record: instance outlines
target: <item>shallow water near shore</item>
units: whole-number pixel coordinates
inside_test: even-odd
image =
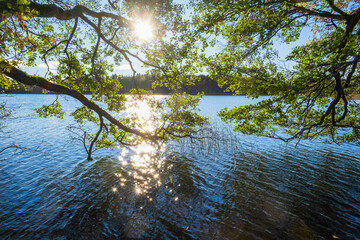
[[[253,102],[243,97],[223,96],[206,96],[199,107],[204,114],[211,117],[222,135],[232,137],[231,142],[212,146],[210,142],[198,147],[188,142],[167,144],[159,151],[148,145],[142,145],[130,149],[120,148],[113,151],[102,150],[95,153],[93,161],[86,161],[86,153],[81,143],[70,141],[71,135],[66,128],[72,121],[66,116],[64,120],[53,118],[27,118],[35,107],[54,101],[55,95],[8,95],[0,98],[16,110],[12,119],[8,120],[4,131],[12,134],[4,134],[0,140],[0,148],[15,144],[31,150],[17,151],[7,150],[0,154],[0,239],[335,239],[360,239],[360,147],[351,144],[333,145],[317,142],[301,141],[296,149],[292,143],[288,144],[272,139],[232,134],[229,128],[216,120],[215,112],[223,108]],[[67,112],[79,105],[74,100],[59,98]]]

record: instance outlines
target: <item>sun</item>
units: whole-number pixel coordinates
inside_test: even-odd
[[[137,36],[140,40],[148,41],[152,39],[153,37],[153,28],[149,21],[138,21],[135,25],[135,32]]]

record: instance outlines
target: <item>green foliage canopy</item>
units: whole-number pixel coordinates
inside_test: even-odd
[[[137,61],[146,66],[157,69],[159,84],[163,84],[166,78],[181,79],[182,71],[174,71],[176,65],[166,68],[153,63],[150,58],[161,57],[161,52],[154,55],[147,53],[156,45],[158,49],[165,45],[164,38],[176,28],[177,19],[181,19],[182,7],[169,1],[146,0],[103,1],[83,0],[79,1],[65,0],[42,0],[38,1],[24,0],[0,0],[0,87],[4,89],[20,84],[40,87],[47,91],[70,96],[81,102],[83,106],[75,109],[70,115],[81,125],[85,121],[96,124],[100,127],[96,134],[85,134],[83,139],[89,141],[90,145],[85,145],[89,160],[94,149],[103,147],[112,148],[119,145],[137,144],[143,141],[157,143],[171,139],[194,135],[198,126],[206,125],[207,119],[197,115],[196,104],[200,98],[182,94],[176,94],[159,102],[151,93],[136,88],[128,98],[118,93],[122,86],[118,79],[111,77],[113,66],[128,62],[135,78],[136,72],[133,62]],[[155,114],[151,118],[157,123],[151,128],[145,128],[134,115],[125,114],[135,100],[146,102],[148,110]],[[48,71],[45,77],[29,75],[19,68],[26,66],[33,67],[41,62],[48,65],[49,61],[58,61],[59,65],[55,73]],[[154,40],[147,43],[138,39],[134,31],[139,21],[149,21],[153,27]],[[56,117],[63,118],[64,113],[58,100],[35,110],[40,117]],[[84,95],[84,91],[92,93],[90,98]],[[176,89],[179,85],[170,87]]]
[[[266,93],[272,96],[254,105],[222,110],[220,114],[222,120],[236,123],[236,130],[242,133],[273,137],[288,141],[294,139],[313,139],[325,135],[330,142],[352,142],[360,144],[360,108],[358,103],[349,97],[349,93],[359,93],[360,87],[359,63],[360,59],[360,3],[355,0],[260,0],[192,0],[194,11],[191,31],[185,32],[189,42],[201,41],[203,49],[218,46],[218,41],[223,42],[221,50],[214,54],[203,56],[203,63],[212,78],[216,79],[221,86],[228,86],[228,90],[237,94],[245,93],[250,97],[257,97],[261,94]],[[312,30],[312,37],[306,44],[295,46],[286,58],[288,64],[285,68],[280,60],[279,62],[275,43],[287,44],[295,41]]]

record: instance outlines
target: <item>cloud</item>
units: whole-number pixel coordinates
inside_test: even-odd
[[[49,65],[49,69],[53,71],[56,70],[59,64],[59,62],[55,61],[49,61],[48,64],[48,66],[44,63],[38,64],[37,67],[39,68],[43,68],[47,69],[48,67]]]
[[[131,68],[129,64],[122,64],[124,65],[116,66],[115,65],[114,70],[131,70]]]

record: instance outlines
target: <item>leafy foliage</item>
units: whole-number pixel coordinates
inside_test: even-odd
[[[208,123],[207,119],[198,115],[196,106],[201,96],[194,97],[179,93],[165,99],[158,99],[149,92],[138,88],[136,82],[136,71],[133,63],[137,61],[150,69],[149,73],[156,78],[152,87],[165,87],[176,92],[185,86],[198,84],[200,79],[196,74],[204,70],[223,87],[235,94],[244,94],[255,98],[265,93],[272,96],[254,105],[222,110],[220,116],[226,121],[237,123],[236,130],[243,133],[270,136],[288,141],[294,139],[311,139],[326,135],[329,141],[359,143],[359,104],[348,97],[350,93],[359,92],[359,62],[360,8],[357,0],[283,0],[275,1],[265,0],[237,1],[192,0],[188,9],[171,1],[157,1],[132,0],[99,2],[90,0],[74,1],[65,0],[57,1],[0,0],[0,87],[4,89],[22,84],[40,87],[47,91],[68,95],[84,104],[69,114],[80,124],[87,122],[96,123],[99,127],[98,132],[84,135],[90,146],[85,148],[90,156],[94,148],[112,148],[118,145],[137,144],[144,140],[154,143],[195,135],[198,128]],[[121,79],[110,77],[114,66],[122,64],[125,60],[133,72],[134,89],[129,97],[119,94],[122,88]],[[307,44],[296,46],[286,58],[289,63],[285,69],[279,60],[275,44],[280,41],[284,44],[295,42],[305,33],[312,30],[312,38]],[[49,67],[49,61],[57,61],[57,72],[48,71],[45,77],[28,75],[18,68],[35,66],[41,62]],[[153,26],[154,38],[149,42],[140,41],[134,33],[136,22],[149,20]],[[54,116],[62,118],[64,114],[59,101],[35,110],[42,117]],[[91,92],[90,98],[85,97],[84,92]]]
[[[156,70],[158,83],[172,89],[176,89],[181,85],[173,85],[166,79],[187,79],[184,72],[177,71],[176,65],[160,66],[154,59],[162,59],[168,63],[178,61],[183,55],[178,56],[177,47],[161,53],[158,48],[166,45],[164,40],[181,19],[182,7],[170,1],[154,1],[132,0],[99,2],[90,0],[74,1],[69,0],[58,1],[0,0],[0,64],[1,88],[6,89],[20,83],[30,86],[38,86],[47,91],[68,95],[80,101],[83,105],[69,114],[80,124],[88,122],[97,124],[99,128],[98,133],[87,133],[83,138],[91,143],[85,146],[89,159],[95,148],[113,148],[119,145],[133,145],[145,140],[156,144],[178,137],[183,137],[195,134],[197,127],[206,124],[207,120],[197,115],[195,103],[199,101],[199,97],[193,97],[182,94],[176,94],[166,99],[158,100],[151,93],[138,89],[135,80],[136,72],[133,62],[137,61]],[[122,85],[118,78],[111,78],[113,66],[123,64],[124,60],[129,64],[134,76],[133,81],[135,89],[130,97],[119,94]],[[150,42],[143,42],[133,33],[139,20],[152,22],[154,39]],[[64,113],[58,100],[53,103],[34,110],[40,117],[55,117],[64,118]],[[45,77],[28,75],[18,67],[34,67],[41,63],[48,65],[48,70]],[[137,101],[144,102],[140,111],[151,111],[149,122],[143,122],[141,117],[130,111]],[[57,72],[50,71],[49,62],[57,62]],[[82,93],[90,91],[91,95],[89,99]]]
[[[211,47],[219,41],[225,42],[220,50],[210,56],[203,58],[203,62],[212,77],[222,86],[228,86],[228,90],[236,94],[244,93],[255,98],[264,93],[272,96],[253,106],[242,106],[232,109],[225,109],[219,113],[223,120],[236,123],[236,130],[246,134],[254,134],[282,139],[286,141],[294,139],[311,139],[323,136],[330,142],[352,142],[360,144],[360,136],[359,103],[349,98],[349,93],[359,92],[359,86],[360,7],[358,1],[346,0],[342,1],[324,0],[288,0],[272,1],[268,0],[236,1],[193,0],[194,12],[192,20],[193,32],[184,34],[190,39],[195,38],[201,42],[204,49]],[[284,44],[295,42],[303,35],[313,38],[305,44],[296,46],[286,58],[288,64],[285,69],[274,46],[280,42]]]

